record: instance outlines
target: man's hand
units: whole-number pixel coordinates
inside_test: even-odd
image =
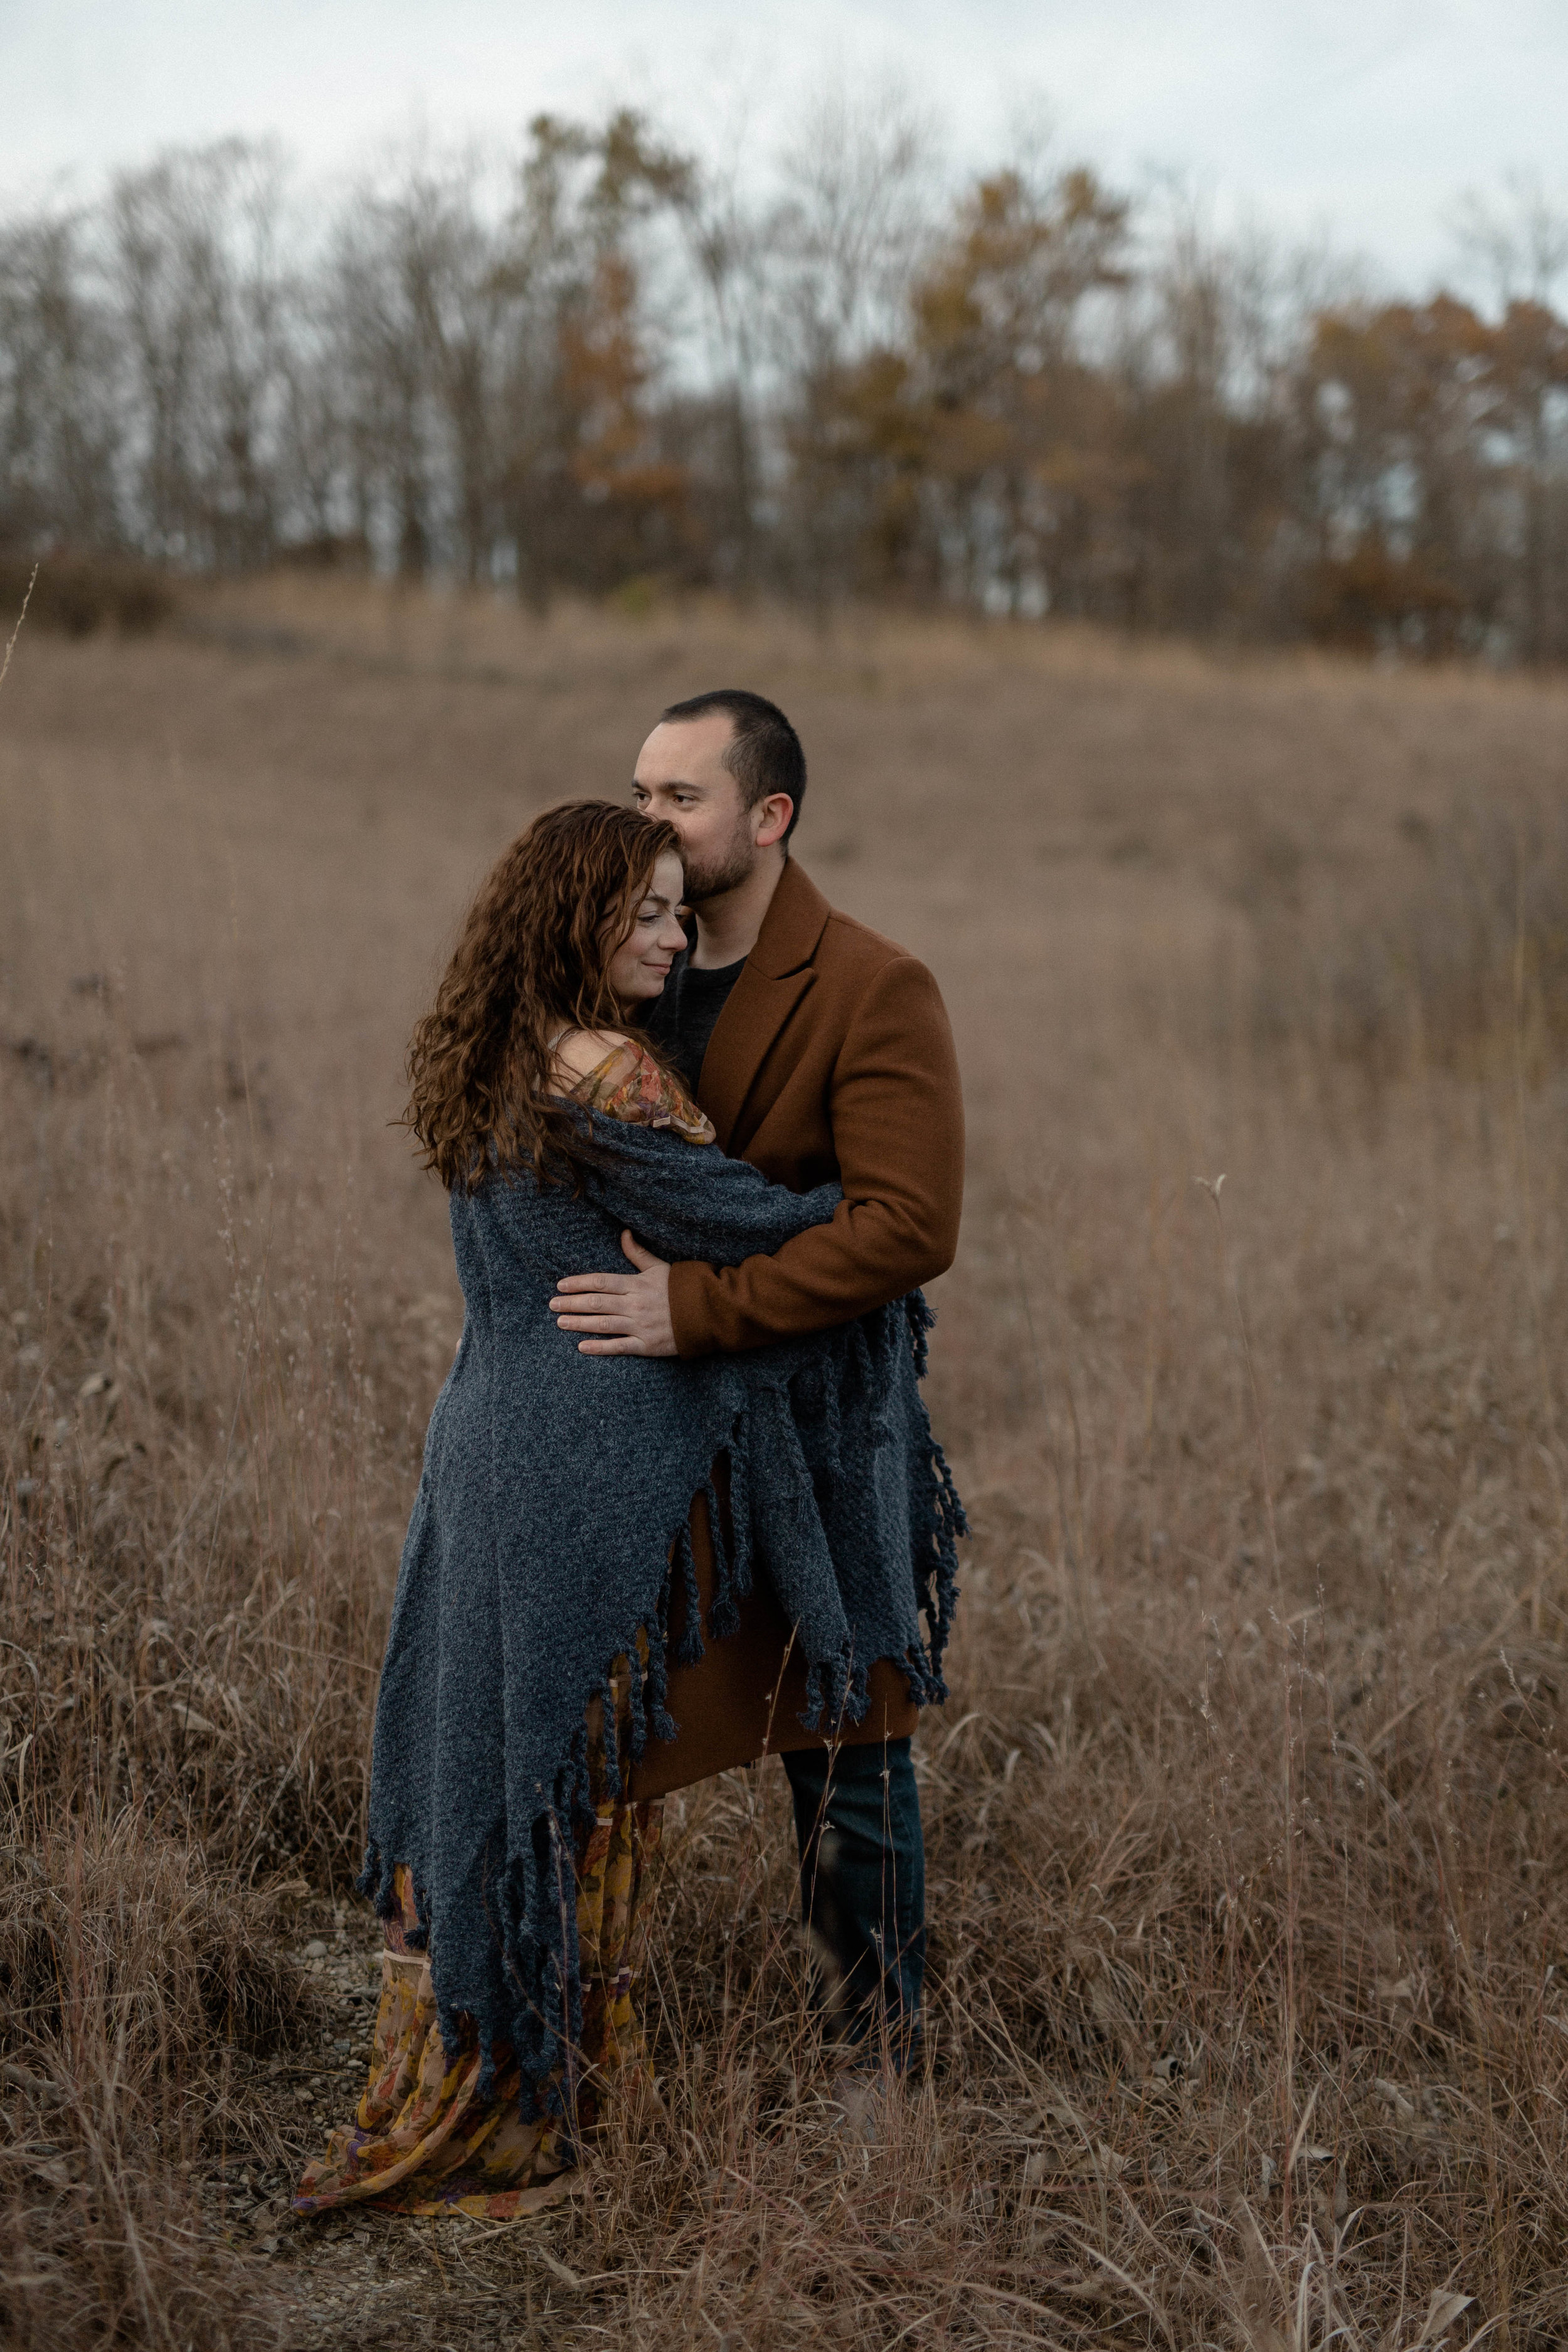
[[[676,1349],[668,1297],[669,1265],[641,1247],[628,1230],[622,1234],[623,1252],[637,1271],[633,1274],[583,1274],[562,1278],[549,1305],[562,1330],[596,1334],[579,1342],[579,1352],[605,1355],[673,1356]]]

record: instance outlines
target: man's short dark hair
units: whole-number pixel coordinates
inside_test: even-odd
[[[768,699],[746,689],[722,688],[709,691],[668,707],[661,714],[661,723],[690,721],[721,710],[732,719],[733,738],[722,754],[722,764],[737,782],[743,805],[750,809],[773,793],[787,794],[793,802],[793,814],[784,838],[786,844],[799,820],[807,782],[805,753],[796,731],[781,709]]]

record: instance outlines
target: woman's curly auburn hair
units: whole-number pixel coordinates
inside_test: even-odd
[[[609,803],[586,800],[556,807],[536,818],[502,856],[480,887],[429,1013],[415,1027],[409,1055],[410,1097],[404,1119],[424,1149],[423,1166],[436,1170],[447,1190],[475,1191],[489,1171],[531,1168],[539,1182],[574,1182],[592,1151],[583,1120],[552,1089],[552,1048],[563,1029],[625,1026],[627,1015],[610,992],[606,968],[630,932],[660,856],[680,850],[675,828]]]

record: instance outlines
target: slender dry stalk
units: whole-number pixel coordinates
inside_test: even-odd
[[[0,686],[3,686],[9,670],[16,642],[25,621],[40,566],[35,562],[28,580],[16,624],[5,645],[4,655],[0,659]]]

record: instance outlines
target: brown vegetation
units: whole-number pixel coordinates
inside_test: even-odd
[[[641,624],[297,577],[204,604],[196,638],[21,640],[0,704],[0,1216],[6,2142],[0,2289],[8,2340],[54,2346],[571,2342],[1394,2347],[1559,2343],[1568,2241],[1563,1348],[1563,690],[1297,659],[1226,664],[1065,633],[853,619],[826,637],[790,619],[671,608]],[[396,1129],[403,1048],[475,880],[527,813],[563,794],[621,792],[646,719],[720,676],[776,693],[802,726],[814,773],[800,855],[832,895],[929,959],[954,1011],[973,1129],[963,1253],[939,1293],[931,1402],[974,1517],[949,1706],[918,1742],[931,1860],[931,2066],[869,2143],[834,2125],[800,2013],[786,1803],[778,1774],[731,1775],[673,1805],[653,1985],[664,2107],[616,2117],[574,2202],[512,2229],[345,2219],[282,2226],[277,2195],[348,2095],[367,2013],[374,1927],[346,1892],[357,1857],[374,1677],[423,1429],[458,1318],[442,1205]]]

